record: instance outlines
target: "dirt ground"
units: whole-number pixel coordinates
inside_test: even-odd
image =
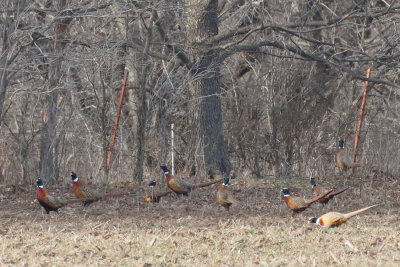
[[[189,197],[180,198],[173,194],[165,197],[157,204],[145,203],[142,192],[135,187],[126,186],[117,189],[121,191],[127,190],[135,192],[124,197],[102,200],[86,207],[78,203],[73,203],[47,216],[36,200],[35,187],[5,186],[0,187],[0,266],[18,265],[35,266],[80,266],[84,265],[119,266],[329,266],[400,266],[400,224],[398,219],[400,203],[399,184],[396,180],[387,181],[375,180],[363,182],[361,193],[359,181],[354,180],[349,189],[325,206],[317,203],[307,210],[296,215],[286,208],[279,188],[291,184],[291,190],[297,195],[310,198],[312,191],[305,177],[299,180],[281,181],[260,180],[247,182],[239,180],[232,181],[231,189],[239,203],[228,212],[218,205],[215,198],[217,186],[211,186],[193,191]],[[351,219],[339,228],[325,229],[307,223],[307,218],[331,211],[348,212],[377,203],[381,205]],[[73,199],[72,188],[66,186],[58,187],[53,186],[46,188],[51,194]],[[343,181],[333,177],[319,182],[319,184],[336,188],[343,188]]]

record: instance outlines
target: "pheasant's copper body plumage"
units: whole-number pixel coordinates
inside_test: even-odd
[[[358,164],[353,162],[350,156],[347,152],[344,147],[344,141],[340,139],[338,149],[336,155],[336,163],[339,169],[343,171],[345,171],[349,169],[349,168],[361,166]]]
[[[156,182],[155,181],[151,181],[148,185],[151,189],[151,193],[149,194],[145,189],[144,194],[146,202],[157,203],[159,202],[162,197],[169,195],[173,191],[161,192],[155,192],[154,187],[156,186]]]
[[[291,196],[288,188],[283,188],[282,191],[284,195],[284,200],[288,208],[294,211],[295,212],[299,212],[303,211],[307,208],[313,203],[324,197],[329,194],[333,190],[327,190],[329,191],[321,195],[310,200],[307,200],[303,198],[299,197]]]
[[[317,186],[314,178],[311,178],[312,192],[312,194],[314,198],[324,194],[328,192],[330,190],[320,186]],[[335,196],[342,193],[348,189],[349,188],[344,188],[344,189],[336,191],[330,193],[324,197],[319,199],[318,202],[321,203],[325,204]]]
[[[378,205],[375,205],[364,208],[348,213],[345,214],[337,212],[330,212],[323,215],[319,217],[313,217],[308,219],[309,223],[314,223],[326,228],[331,227],[336,227],[344,223],[349,219],[354,216],[369,209],[374,207]]]
[[[217,199],[218,203],[222,206],[227,210],[229,210],[230,206],[236,202],[231,193],[228,186],[229,184],[229,178],[225,178],[222,185],[219,188],[217,192]]]
[[[37,182],[37,199],[40,204],[45,210],[48,215],[50,211],[53,211],[58,212],[58,209],[66,205],[68,203],[63,199],[58,197],[54,197],[48,194],[46,190],[43,187],[43,183],[42,181],[39,177],[36,182]]]
[[[102,196],[98,191],[91,188],[90,188],[82,182],[74,172],[71,172],[71,176],[73,181],[73,191],[75,195],[77,198],[82,200],[82,202],[85,206],[90,204],[101,199],[103,197]]]
[[[164,172],[167,182],[167,186],[174,192],[178,195],[183,195],[188,196],[188,195],[193,189],[208,186],[219,182],[223,179],[214,181],[198,184],[193,185],[193,184],[185,180],[176,178],[171,175],[167,167],[165,166],[160,166],[160,167]]]

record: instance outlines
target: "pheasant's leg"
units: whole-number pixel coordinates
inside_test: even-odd
[[[43,213],[42,214],[43,220],[48,221],[49,216],[50,218],[49,214],[47,214],[45,210],[41,212]]]
[[[347,177],[348,179],[349,175],[347,171],[345,171],[344,174],[343,186],[345,187],[347,182]]]

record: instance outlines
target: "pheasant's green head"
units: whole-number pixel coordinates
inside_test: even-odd
[[[318,219],[319,218],[313,217],[312,217],[308,219],[308,223],[315,223],[313,224],[317,223]]]
[[[77,173],[71,172],[71,176],[74,183],[77,182],[78,182],[78,178],[76,174]]]
[[[312,178],[310,179],[312,187],[316,186],[316,183],[314,178]]]
[[[165,166],[160,166],[160,167],[164,172],[165,174],[169,174],[169,169]]]
[[[290,193],[289,188],[284,188],[283,187],[282,192],[284,195],[284,197],[290,196]]]
[[[223,185],[228,186],[229,182],[229,178],[224,178],[223,183]]]
[[[339,147],[338,145],[339,149],[344,149],[344,141],[342,140],[339,141]]]
[[[43,183],[40,177],[36,180],[37,186],[37,187],[42,188],[43,188]]]

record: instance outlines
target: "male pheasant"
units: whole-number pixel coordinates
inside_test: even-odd
[[[217,192],[217,199],[218,203],[222,205],[225,209],[229,211],[230,206],[236,202],[233,197],[228,187],[229,183],[229,178],[225,178],[223,181],[223,183],[219,188]]]
[[[339,169],[343,171],[345,171],[349,169],[349,168],[356,167],[360,166],[360,164],[356,163],[353,162],[350,156],[344,148],[344,141],[340,139],[338,149],[336,155],[336,163]]]
[[[324,194],[329,191],[329,190],[323,187],[317,186],[314,178],[311,178],[310,181],[311,181],[312,189],[312,194],[314,198],[323,194]],[[318,202],[321,203],[325,204],[335,196],[339,194],[340,194],[348,189],[348,187],[331,193],[330,193],[325,197],[319,199]]]
[[[193,184],[185,180],[176,178],[173,178],[168,169],[166,166],[160,166],[160,167],[164,172],[167,182],[167,186],[174,192],[178,195],[181,195],[188,196],[189,192],[196,188],[199,188],[211,185],[219,182],[223,180],[221,179],[214,181],[198,184],[193,185]]]
[[[345,214],[344,214],[337,212],[330,212],[323,215],[317,218],[318,217],[312,217],[308,219],[309,223],[314,223],[326,228],[331,227],[335,227],[340,225],[344,223],[349,219],[354,216],[371,208],[376,206],[378,205],[375,205],[364,208]]]
[[[73,191],[75,195],[78,199],[81,199],[84,206],[88,205],[96,201],[100,200],[103,196],[98,191],[91,188],[90,188],[86,185],[80,180],[79,179],[75,172],[71,172],[71,175],[73,183]]]
[[[153,181],[148,184],[149,188],[150,187],[152,191],[150,196],[149,196],[147,191],[146,190],[144,191],[145,199],[148,202],[157,203],[160,201],[161,197],[165,196],[173,192],[171,191],[156,193],[154,191],[154,187],[156,186],[156,182],[154,181]]]
[[[149,187],[154,188],[156,185],[156,181],[151,181],[148,185]]]
[[[325,193],[321,195],[310,200],[307,200],[300,197],[295,197],[290,195],[290,192],[288,188],[283,188],[282,191],[284,195],[284,200],[288,208],[294,211],[295,212],[299,212],[303,211],[307,208],[313,203],[324,197],[333,191],[329,190]]]
[[[54,197],[48,194],[46,190],[43,187],[43,183],[42,181],[39,177],[36,182],[37,184],[37,199],[40,204],[45,210],[48,215],[50,211],[53,211],[58,212],[58,209],[66,205],[67,203],[66,201],[58,197]]]

